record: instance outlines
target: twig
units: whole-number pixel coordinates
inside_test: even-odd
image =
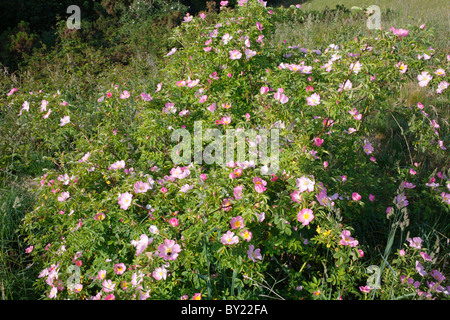
[[[267,289],[272,293],[279,297],[281,300],[285,300],[284,298],[275,292],[269,287],[266,286],[251,278],[244,274],[243,277],[250,280],[254,282],[260,286]],[[261,296],[263,296],[262,294]],[[267,297],[269,297],[268,295]]]
[[[407,146],[410,159],[411,163],[412,166],[414,163],[414,161],[413,161],[409,145],[405,135],[404,132],[403,128],[402,128],[395,117],[392,112],[390,112],[393,118],[399,127],[401,131],[402,136],[403,136]]]

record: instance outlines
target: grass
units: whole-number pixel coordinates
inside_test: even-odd
[[[347,8],[358,7],[365,8],[371,5],[375,5],[379,7],[382,13],[381,20],[381,27],[386,30],[393,26],[397,28],[404,27],[408,24],[424,24],[437,30],[437,37],[436,42],[439,47],[450,51],[450,39],[448,30],[450,30],[450,2],[443,0],[432,0],[428,1],[416,0],[324,0],[297,1],[293,0],[282,1],[282,3],[285,7],[297,4],[301,4],[304,11],[320,11],[326,8],[333,9],[338,5],[343,5]],[[349,28],[348,21],[334,21],[334,25],[340,25],[343,32],[347,33]],[[321,35],[325,36],[334,33],[323,26],[322,28],[317,30]],[[388,11],[393,11],[394,14],[384,14]],[[365,24],[362,24],[361,28],[365,28]]]
[[[31,299],[37,298],[31,286],[36,276],[32,268],[29,269],[23,240],[17,231],[22,218],[34,205],[35,199],[31,190],[33,186],[32,178],[42,175],[42,169],[49,165],[37,157],[36,161],[31,161],[28,166],[15,167],[15,174],[5,174],[2,167],[0,171],[0,300]],[[117,65],[97,73],[88,69],[80,73],[72,72],[75,64],[68,60],[64,63],[49,63],[37,74],[22,73],[20,79],[2,72],[0,76],[9,78],[8,86],[13,83],[15,87],[24,87],[30,90],[38,90],[46,84],[49,88],[59,88],[64,91],[78,93],[72,98],[82,105],[88,105],[94,96],[112,83],[127,83],[127,88],[144,91],[153,85],[156,80],[157,68],[156,59],[150,54],[143,51],[133,57],[128,65],[123,66]],[[301,4],[304,11],[322,11],[326,8],[334,9],[338,5],[343,5],[347,8],[354,6],[365,8],[370,5],[378,5],[382,13],[382,28],[386,30],[392,26],[405,28],[409,24],[426,24],[427,28],[433,28],[436,32],[436,49],[450,54],[450,38],[448,32],[450,28],[450,2],[443,0],[420,1],[416,0],[327,0],[295,1],[280,1],[286,7],[293,4]],[[290,46],[299,44],[303,47],[313,49],[325,46],[332,43],[340,43],[353,37],[366,35],[368,31],[364,20],[353,14],[339,14],[320,21],[311,17],[303,23],[282,23],[278,25],[275,33],[270,40],[272,44],[280,44],[284,39]],[[405,85],[401,95],[413,105],[420,101],[426,104],[433,104],[439,112],[444,122],[448,122],[449,110],[447,100],[431,100],[415,85]],[[10,87],[0,87],[6,93]],[[97,52],[90,57],[96,57]],[[0,80],[0,84],[7,83]]]
[[[38,298],[32,288],[32,284],[36,276],[33,269],[29,267],[29,262],[23,254],[25,249],[23,241],[17,231],[18,227],[25,213],[32,208],[35,202],[34,196],[29,192],[30,184],[27,185],[22,182],[18,185],[18,181],[11,182],[6,185],[0,186],[0,296],[2,300],[9,300],[32,299]]]

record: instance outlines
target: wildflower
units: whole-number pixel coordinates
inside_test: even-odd
[[[192,296],[192,300],[201,300],[201,293],[195,293],[193,297]]]
[[[97,275],[97,279],[100,281],[104,279],[105,279],[106,275],[106,270],[100,270]]]
[[[254,247],[254,245],[249,245],[249,248],[247,252],[248,258],[254,262],[256,262],[256,259],[261,260],[262,260],[262,256],[259,248],[255,250]]]
[[[231,231],[227,231],[221,238],[221,240],[222,244],[227,245],[231,245],[236,244],[239,242],[239,238]]]
[[[350,231],[346,230],[343,230],[340,236],[341,239],[339,243],[342,245],[350,245],[350,247],[355,247],[359,242],[352,237],[349,235],[351,235]]]
[[[400,209],[407,206],[410,203],[406,200],[406,196],[402,193],[402,194],[397,195],[394,200],[394,202],[397,206]]]
[[[108,170],[114,170],[123,169],[125,166],[125,161],[123,160],[119,160],[121,161],[118,161],[110,165],[112,166],[108,167]]]
[[[263,94],[267,93],[269,91],[269,87],[263,86],[260,88],[260,93]]]
[[[315,182],[309,178],[304,176],[301,177],[296,179],[296,184],[299,189],[299,193],[300,191],[301,193],[305,191],[311,192],[315,190],[314,189]]]
[[[16,92],[17,91],[19,90],[16,88],[12,88],[7,94],[7,96],[9,96]]]
[[[440,283],[441,282],[446,279],[444,275],[440,272],[437,270],[432,270],[432,272],[430,274],[434,279]]]
[[[360,286],[359,288],[361,292],[368,293],[373,289],[369,286]]]
[[[184,19],[183,23],[186,23],[192,21],[193,17],[194,16],[191,16],[188,12],[184,18],[183,16],[183,21]]]
[[[254,177],[253,180],[254,185],[255,189],[258,193],[261,193],[265,191],[266,189],[267,182],[264,180],[258,177]]]
[[[438,89],[436,89],[436,93],[440,93],[439,94],[443,92],[443,90],[447,89],[449,85],[449,83],[445,81],[443,81],[438,84]]]
[[[413,237],[415,238],[410,239],[412,238],[405,239],[409,242],[410,247],[418,249],[421,249],[421,244],[423,240],[419,237]]]
[[[130,97],[130,93],[129,92],[125,90],[122,94],[120,94],[119,98],[122,99],[126,99]]]
[[[152,225],[149,227],[149,231],[154,234],[158,234],[159,232],[158,228],[154,225]],[[141,238],[142,240],[142,235]]]
[[[222,36],[222,40],[225,46],[233,37],[229,34],[229,33],[226,33]],[[210,40],[212,40],[211,38]],[[206,46],[206,43],[205,44]]]
[[[209,105],[207,109],[211,112],[214,112],[216,107],[216,103],[211,104],[210,107]]]
[[[132,245],[136,247],[136,256],[137,256],[143,252],[147,247],[147,246],[153,242],[153,238],[150,238],[150,240],[146,234],[142,234],[139,241],[133,240],[131,242]],[[150,230],[150,232],[155,233],[157,233],[157,229],[156,226],[151,226],[156,228],[156,232],[155,230]]]
[[[420,87],[424,87],[428,85],[429,81],[431,81],[432,77],[428,72],[425,71],[423,72],[417,76],[418,82],[419,80],[419,85]]]
[[[420,252],[420,254],[425,261],[432,261],[431,257],[426,253],[424,252]]]
[[[70,121],[70,116],[66,116],[60,119],[60,126],[63,126],[69,123]]]
[[[407,70],[408,68],[409,67],[402,62],[398,62],[400,63],[397,63],[396,67],[400,70],[400,73],[404,74]]]
[[[222,207],[224,211],[228,211],[230,210],[232,206],[231,203],[230,198],[225,198],[227,199],[224,199],[222,203]]]
[[[250,49],[246,49],[245,52],[246,58],[247,60],[256,55],[258,53],[255,51]]]
[[[52,290],[51,288],[49,295],[47,296],[51,299],[56,298],[58,290],[57,291],[57,287],[53,287],[52,285]]]
[[[134,184],[134,189],[135,193],[143,193],[147,192],[150,188],[150,185],[147,183],[140,181],[139,181]]]
[[[234,229],[240,228],[240,229],[244,228],[244,221],[242,216],[239,216],[231,218],[230,225],[231,223],[231,228]]]
[[[228,102],[223,104],[222,103],[222,107],[226,109],[230,109],[232,105],[232,104]]]
[[[176,113],[177,109],[174,107],[174,103],[167,102],[165,105],[164,109],[163,110],[164,113],[168,114],[172,113],[172,114]]]
[[[352,89],[352,85],[351,81],[347,79],[345,82],[340,84],[339,87],[338,92],[341,92],[343,90],[348,90]]]
[[[132,199],[132,194],[131,194],[127,192],[122,194],[120,193],[119,192],[118,204],[119,204],[121,209],[126,210],[130,207]]]
[[[349,69],[350,67],[350,70],[356,74],[358,74],[361,69],[361,65],[359,61],[355,62],[357,63],[351,63]]]
[[[89,153],[91,152],[87,152],[80,160],[79,158],[79,162],[82,163],[86,162],[89,158],[91,154]]]
[[[177,48],[172,48],[166,55],[166,57],[168,57],[174,54],[177,50]]]
[[[42,112],[46,111],[46,108],[48,104],[48,101],[44,100],[42,100],[41,103],[40,112]]]
[[[158,280],[158,281],[162,279],[166,280],[167,275],[167,271],[164,266],[157,268],[153,271],[152,275],[154,279]]]
[[[391,27],[390,30],[395,35],[401,37],[407,36],[409,33],[409,31],[404,29],[396,29],[393,27]]]
[[[263,29],[263,27],[261,23],[260,22],[256,22],[256,26],[259,31],[262,31]]]
[[[365,142],[364,146],[363,144],[363,148],[364,152],[368,155],[371,154],[374,150],[374,149],[371,143],[369,142]]]
[[[233,194],[236,200],[242,199],[242,194],[243,186],[241,185],[236,187],[235,187],[233,191]]]
[[[28,101],[24,101],[23,105],[22,103],[22,109],[20,110],[24,110],[28,112],[29,111],[29,107],[30,105]]]
[[[331,198],[327,195],[326,191],[321,191],[316,197],[319,203],[324,206],[334,206],[334,203]]]
[[[177,227],[179,224],[179,222],[177,218],[172,218],[169,220],[169,224],[173,226],[173,227]]]
[[[331,60],[329,61],[320,67],[323,68],[324,68],[326,72],[330,72],[332,69],[333,61]]]
[[[118,275],[120,275],[124,273],[126,271],[126,267],[124,263],[118,263],[120,264],[115,264],[114,268],[114,272]]]
[[[446,74],[445,70],[441,68],[439,69],[437,69],[434,73],[439,76],[445,76]]]
[[[219,120],[218,121],[217,123],[220,124],[226,125],[231,123],[231,116],[225,116],[227,117],[223,117]]]
[[[403,183],[403,187],[407,189],[412,189],[416,187],[416,185],[415,185],[412,183],[411,183],[404,181]]]
[[[240,51],[236,50],[231,50],[233,51],[229,51],[230,57],[228,57],[232,60],[236,60],[241,58],[242,57],[242,53]]]
[[[316,146],[320,147],[324,141],[325,140],[318,137],[316,137],[315,139],[314,137],[314,142]]]
[[[110,294],[106,296],[104,300],[115,300],[115,298],[114,294]],[[95,300],[100,300],[98,299],[97,299]],[[99,296],[98,298],[100,298]]]
[[[163,258],[165,260],[174,260],[177,258],[178,254],[181,250],[180,245],[176,244],[174,240],[172,240],[166,239],[165,242],[158,247],[159,252],[159,256]]]
[[[141,98],[145,101],[150,101],[154,99],[150,96],[151,95],[145,93],[141,93]]]
[[[441,194],[442,199],[448,204],[450,205],[450,194],[443,192]]]
[[[70,196],[69,192],[67,192],[69,191],[63,192],[60,194],[62,195],[57,198],[59,202],[62,202],[67,200]]]
[[[291,200],[295,202],[300,203],[301,200],[302,202],[302,196],[301,196],[299,191],[296,190],[294,191],[290,194],[291,198]]]
[[[243,238],[249,242],[252,238],[252,232],[248,231],[250,230],[246,230],[240,233],[240,234]]]
[[[356,192],[352,193],[352,198],[354,201],[358,201],[362,199],[360,198],[362,198],[360,194]]]
[[[418,273],[423,277],[423,276],[427,275],[427,273],[424,268],[420,263],[419,261],[416,261],[415,268]]]
[[[274,98],[279,101],[283,104],[288,102],[289,100],[289,99],[284,93],[284,89],[282,88],[278,88],[277,92],[274,94]]]
[[[104,280],[102,284],[103,291],[107,293],[109,292],[113,292],[115,287],[115,285],[109,278],[108,280]]]
[[[180,189],[180,192],[186,193],[190,190],[193,189],[194,186],[192,185],[187,184],[183,185]]]
[[[52,111],[50,108],[45,115],[42,117],[45,119],[47,119],[51,113]]]
[[[307,99],[307,105],[312,106],[316,106],[321,103],[320,102],[321,99],[319,94],[315,93],[314,93],[309,97]]]
[[[308,208],[304,208],[299,212],[297,216],[297,220],[302,223],[303,226],[305,226],[309,224],[314,218],[315,217],[312,210]]]

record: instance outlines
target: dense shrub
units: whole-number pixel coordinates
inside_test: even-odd
[[[9,110],[52,145],[71,144],[56,159],[58,170],[49,170],[40,178],[39,203],[25,218],[23,228],[35,265],[42,270],[36,281],[36,289],[46,297],[62,299],[182,299],[186,298],[231,299],[283,298],[287,299],[448,298],[448,289],[441,259],[442,241],[437,232],[424,231],[422,221],[432,221],[448,230],[449,186],[445,140],[440,135],[440,117],[433,117],[428,104],[405,105],[398,97],[403,84],[410,79],[433,95],[446,95],[448,57],[432,49],[432,33],[420,26],[408,26],[408,31],[391,29],[337,44],[327,44],[320,48],[303,48],[299,46],[268,46],[267,40],[274,31],[277,13],[259,1],[238,1],[235,11],[224,6],[219,14],[187,15],[173,33],[174,48],[167,53],[157,86],[138,91],[121,84],[106,89],[86,107],[88,113],[78,113],[57,94],[13,92],[8,96]],[[232,134],[258,132],[260,137],[250,135],[245,142],[248,159],[220,162],[220,143],[225,144],[227,129],[236,129]],[[408,150],[406,158],[393,154],[374,129],[381,121],[402,132],[405,142],[397,150]],[[279,148],[270,151],[271,158],[258,157],[264,150],[263,128],[279,135]],[[279,168],[270,174],[267,170],[276,163],[274,156],[279,156]],[[432,171],[424,165],[429,156],[434,158]],[[177,148],[192,152],[190,157],[182,158]],[[180,135],[189,133],[193,139],[180,141]],[[207,129],[217,129],[214,136],[208,136]],[[47,119],[42,116],[50,109],[54,110]],[[44,111],[41,103],[43,99],[49,102]],[[197,133],[200,120],[204,131]]]

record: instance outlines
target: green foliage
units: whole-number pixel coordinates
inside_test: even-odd
[[[45,298],[72,299],[173,299],[202,297],[209,299],[448,299],[444,270],[449,217],[449,180],[445,118],[433,109],[431,101],[448,101],[448,91],[435,91],[448,76],[434,73],[449,66],[445,53],[429,49],[433,44],[433,32],[418,25],[408,25],[409,36],[395,36],[391,30],[345,35],[336,32],[333,44],[317,38],[302,46],[277,40],[278,26],[289,21],[309,25],[316,19],[337,19],[351,14],[344,7],[315,18],[294,7],[271,9],[254,0],[239,5],[201,16],[186,14],[182,6],[167,14],[169,4],[162,2],[133,2],[131,11],[122,13],[120,3],[108,2],[105,9],[124,18],[116,36],[106,27],[108,19],[89,24],[81,33],[70,33],[60,25],[57,46],[53,51],[55,62],[67,55],[67,65],[60,66],[62,75],[71,70],[75,75],[69,84],[60,80],[38,92],[21,88],[7,96],[0,115],[4,121],[1,160],[6,172],[18,173],[20,166],[38,155],[54,164],[36,180],[39,184],[33,209],[27,211],[21,229],[34,264],[36,291]],[[196,151],[215,147],[205,129],[217,129],[216,142],[225,142],[227,130],[233,129],[233,146],[240,133],[275,128],[279,134],[279,170],[269,176],[259,158],[219,163],[195,160]],[[417,76],[424,72],[434,76],[422,88],[429,100],[402,96],[407,85],[417,86]],[[149,50],[159,58],[157,71],[147,80],[144,53]],[[110,57],[122,50],[133,54],[121,61],[132,65],[128,68],[112,65]],[[183,146],[195,152],[181,163],[174,161],[174,149]],[[254,145],[262,149],[262,142],[251,137],[243,142],[249,152]],[[194,138],[183,144],[172,137],[186,131]],[[102,55],[117,38],[122,39],[119,48]],[[155,34],[170,31],[171,37],[155,40]],[[431,60],[418,59],[417,54],[432,53]],[[110,36],[95,38],[97,27]],[[308,208],[310,220],[304,223],[301,217]],[[200,135],[195,131],[200,120],[204,130]],[[82,83],[76,81],[87,75],[93,77]],[[425,267],[426,276],[421,270],[416,261]],[[363,14],[350,19],[364,20]],[[94,86],[95,78],[104,80]]]

